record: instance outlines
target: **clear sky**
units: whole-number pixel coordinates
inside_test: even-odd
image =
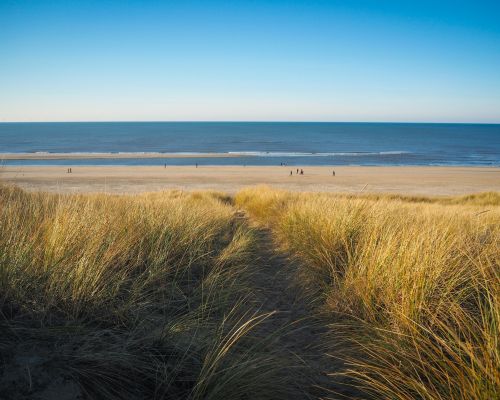
[[[0,0],[0,121],[207,120],[398,121],[475,122],[500,122],[500,1],[403,1],[313,1],[138,1],[116,0],[82,1]]]

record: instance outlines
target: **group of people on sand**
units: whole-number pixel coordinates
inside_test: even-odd
[[[301,169],[297,168],[296,170],[296,174],[304,175],[304,173],[303,169]],[[335,176],[335,171],[333,170],[332,172],[332,176]],[[291,170],[290,172],[290,176],[292,176],[293,175],[293,171]]]
[[[297,168],[296,170],[296,174],[299,175],[304,175],[304,170],[302,169]],[[72,173],[72,168],[67,168],[67,173]],[[285,166],[288,164],[284,163],[281,163],[281,166]],[[293,175],[293,171],[291,169],[290,174],[291,177]],[[332,174],[334,176],[335,176],[335,172],[333,169]],[[198,168],[198,163],[195,164],[196,168]],[[167,166],[167,164],[164,164],[164,168],[168,167]]]
[[[300,169],[300,171],[298,167],[296,170],[296,174],[304,175],[304,173],[303,169]],[[291,177],[293,175],[293,171],[291,169],[290,174]]]

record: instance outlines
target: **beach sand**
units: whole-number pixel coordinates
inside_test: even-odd
[[[25,189],[67,193],[82,192],[137,193],[169,189],[196,190],[212,189],[229,193],[234,193],[243,187],[264,184],[277,188],[295,191],[366,192],[435,195],[454,195],[488,191],[500,191],[500,168],[470,167],[375,167],[353,166],[325,167],[303,167],[305,175],[296,175],[296,167],[266,166],[192,166],[162,166],[72,166],[72,173],[68,175],[66,166],[5,166],[0,169],[0,181],[15,184]],[[337,176],[331,176],[334,169]]]

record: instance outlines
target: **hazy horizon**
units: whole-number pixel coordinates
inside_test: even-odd
[[[255,1],[251,2],[195,1],[171,2],[114,0],[81,2],[56,0],[28,3],[0,2],[0,122],[236,122],[353,122],[436,123],[500,123],[500,4],[491,0],[464,4],[448,1],[438,3],[429,1],[406,4],[396,1],[361,0],[347,3],[338,1]]]
[[[31,121],[4,121],[0,120],[0,124],[52,124],[63,123],[105,123],[298,123],[308,123],[312,124],[316,123],[321,124],[419,124],[466,125],[500,125],[500,122],[469,122],[441,121],[437,122],[433,121],[389,121],[385,120],[377,121],[370,121],[372,120],[362,121],[338,120],[339,121],[327,120],[53,120],[39,121],[35,120]]]

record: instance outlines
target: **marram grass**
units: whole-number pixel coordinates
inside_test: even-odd
[[[281,373],[281,360],[265,343],[249,352],[248,342],[254,330],[266,316],[251,308],[252,294],[246,284],[253,273],[255,246],[254,233],[245,223],[237,218],[226,197],[217,193],[194,193],[170,192],[132,196],[82,195],[61,195],[25,192],[11,187],[0,187],[0,394],[2,398],[28,397],[34,394],[42,396],[53,389],[56,397],[67,392],[93,399],[201,399],[248,398],[256,394],[261,398],[288,398],[289,386]]]
[[[348,368],[342,372],[332,371],[332,380],[341,375],[349,375],[365,393],[375,398],[400,399],[494,399],[500,394],[500,194],[492,193],[454,198],[410,198],[402,196],[365,195],[296,194],[261,187],[245,189],[236,195],[236,204],[272,229],[278,246],[287,251],[301,265],[297,278],[308,291],[321,300],[320,311],[329,323],[331,340],[330,353],[345,360]]]
[[[30,193],[2,185],[0,195],[0,397],[8,399],[63,395],[93,399],[238,399],[340,398],[333,392],[316,396],[303,382],[316,382],[314,368],[305,368],[308,348],[323,348],[332,361],[326,372],[332,380],[354,384],[365,398],[396,399],[491,399],[500,397],[500,194],[488,193],[457,197],[420,197],[399,195],[294,193],[262,187],[243,189],[233,198],[221,193],[173,191],[129,196]],[[314,315],[314,332],[322,322],[321,334],[303,337],[292,334],[308,328],[302,320],[292,321],[292,331],[271,321],[292,306],[281,305],[281,312],[259,309],[274,284],[257,285],[275,275],[262,269],[278,266],[267,259],[274,248],[275,254],[289,254],[297,287]],[[271,232],[274,243],[262,243],[262,232]]]

